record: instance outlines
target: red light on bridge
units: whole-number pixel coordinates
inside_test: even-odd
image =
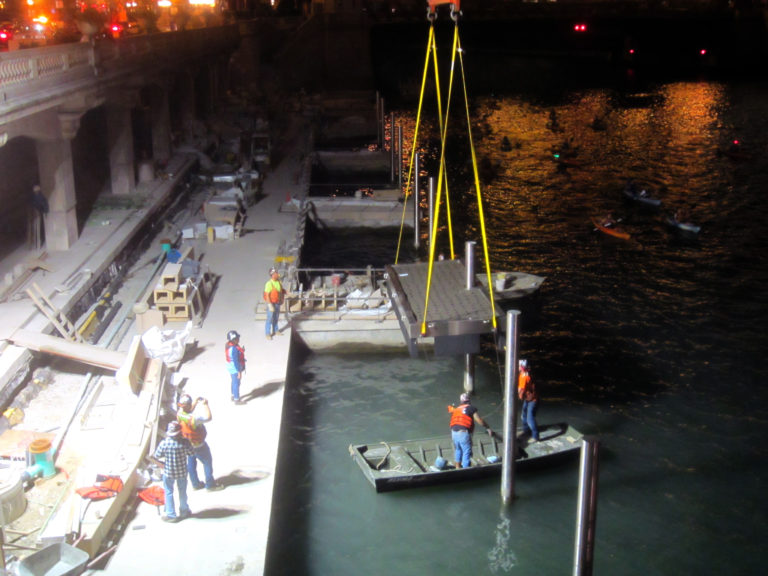
[[[705,49],[701,49],[700,51],[700,55],[703,56],[705,56],[707,54],[707,50]]]
[[[587,30],[587,25],[583,23],[578,23],[574,25],[574,31],[577,32],[586,32]]]

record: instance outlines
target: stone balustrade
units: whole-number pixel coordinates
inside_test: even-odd
[[[159,72],[166,68],[232,51],[236,48],[240,38],[236,25],[225,26],[138,36],[127,38],[57,45],[0,53],[0,126],[10,120],[39,112],[41,107],[58,105],[63,99],[75,93],[126,80],[139,69],[145,72]]]

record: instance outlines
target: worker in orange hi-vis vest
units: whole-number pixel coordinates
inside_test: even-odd
[[[518,394],[523,403],[522,406],[521,417],[524,437],[530,435],[532,441],[539,441],[539,433],[535,419],[538,403],[538,394],[534,383],[529,373],[528,360],[522,359],[519,363]]]
[[[270,279],[266,283],[264,289],[263,296],[267,309],[267,315],[265,327],[265,336],[270,341],[275,334],[282,334],[277,330],[280,307],[284,300],[284,296],[286,292],[281,283],[279,274],[274,267],[269,270]]]

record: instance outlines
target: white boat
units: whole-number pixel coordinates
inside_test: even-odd
[[[496,272],[492,274],[494,298],[499,301],[515,299],[530,295],[536,292],[547,278],[532,274],[516,271],[509,271],[507,272]],[[476,274],[476,279],[482,286],[487,287],[487,275],[483,273]]]
[[[697,235],[700,231],[700,226],[694,224],[689,222],[681,222],[677,220],[673,217],[666,217],[666,223],[671,227],[675,228],[681,232],[686,233],[692,235]]]

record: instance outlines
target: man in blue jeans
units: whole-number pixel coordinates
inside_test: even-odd
[[[168,424],[166,436],[160,443],[151,459],[163,467],[162,477],[165,497],[165,514],[162,518],[163,521],[175,523],[192,515],[187,500],[187,465],[188,457],[194,454],[188,441],[181,436],[181,427],[178,421],[174,420]],[[179,498],[179,516],[176,515],[174,499],[174,486],[178,488]]]
[[[204,423],[210,422],[212,416],[208,402],[205,398],[199,398],[193,402],[192,398],[187,394],[183,394],[178,401],[177,419],[181,426],[182,436],[190,442],[194,455],[188,458],[188,467],[189,479],[194,490],[198,490],[204,487],[209,491],[217,491],[224,487],[216,483],[213,473],[212,458],[210,448],[206,441],[207,431]],[[202,463],[204,472],[205,482],[200,481],[197,471],[197,460]]]
[[[263,298],[266,304],[267,312],[267,317],[265,325],[265,334],[267,339],[271,340],[275,334],[281,334],[278,330],[278,322],[280,310],[286,292],[281,283],[279,274],[274,267],[269,270],[270,279],[266,282],[263,294]]]
[[[471,466],[472,450],[472,436],[475,422],[485,428],[492,437],[493,432],[485,421],[479,415],[476,408],[471,404],[471,400],[468,393],[462,393],[460,397],[460,405],[456,407],[452,405],[447,406],[448,411],[451,415],[451,419],[450,423],[452,438],[455,450],[455,459],[457,467],[462,468],[467,468]]]

